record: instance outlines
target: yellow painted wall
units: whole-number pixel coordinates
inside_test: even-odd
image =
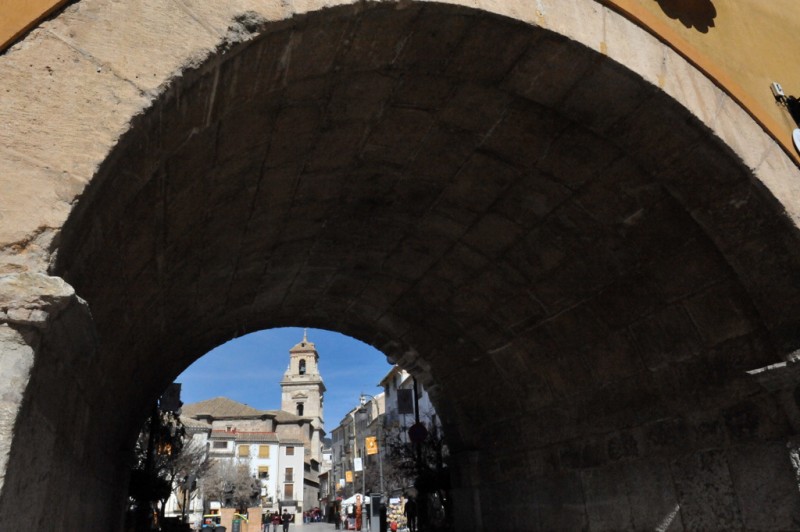
[[[0,52],[10,45],[38,22],[58,7],[66,2],[66,0],[0,0]]]
[[[800,44],[800,0],[597,0],[642,25],[704,71],[743,106],[796,160],[800,159],[791,142],[791,132],[797,126],[786,111],[776,104],[770,90],[770,82],[780,82],[787,95],[800,96],[800,67],[796,65]],[[0,52],[7,47],[66,0],[0,0]]]
[[[800,51],[800,0],[599,0],[604,4],[624,14],[647,28],[704,71],[743,106],[784,148],[796,161],[800,161],[791,139],[792,130],[798,126],[784,109],[776,104],[770,88],[771,82],[776,81],[782,85],[786,94],[800,98],[800,69],[797,56]]]

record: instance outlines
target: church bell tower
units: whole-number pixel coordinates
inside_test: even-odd
[[[325,387],[318,368],[319,355],[314,344],[307,339],[307,330],[304,334],[302,341],[289,350],[290,357],[288,367],[281,381],[282,396],[281,401],[281,410],[312,420],[313,432],[311,436],[311,457],[317,460],[321,460],[320,446],[324,423],[323,418],[323,400]]]

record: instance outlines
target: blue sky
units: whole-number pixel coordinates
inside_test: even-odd
[[[303,339],[303,328],[277,328],[258,332],[234,339],[212,350],[184,371],[175,381],[182,384],[181,400],[187,404],[222,396],[265,410],[280,408],[280,381],[288,365],[289,349]],[[315,343],[319,356],[320,372],[327,389],[324,400],[324,415],[325,427],[328,432],[336,427],[350,409],[357,405],[361,391],[374,396],[382,391],[378,384],[391,368],[384,355],[370,346],[345,335],[320,329],[308,329],[308,341]]]

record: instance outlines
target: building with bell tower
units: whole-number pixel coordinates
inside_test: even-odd
[[[324,433],[323,408],[324,393],[326,389],[318,368],[318,362],[319,356],[314,343],[309,341],[305,330],[302,341],[290,349],[289,364],[280,384],[282,389],[281,410],[311,420],[311,433],[309,437],[311,445],[310,456],[318,462],[321,458],[321,440]]]

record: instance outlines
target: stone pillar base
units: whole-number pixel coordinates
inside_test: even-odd
[[[87,306],[62,279],[33,272],[0,276],[0,391],[0,476],[0,521],[4,530],[80,530],[85,528],[88,515],[93,528],[100,530],[121,530],[127,478],[112,421],[107,412],[108,402],[95,395],[96,384],[102,378],[97,372],[97,343],[94,325]],[[21,512],[21,508],[48,508],[47,512]]]

